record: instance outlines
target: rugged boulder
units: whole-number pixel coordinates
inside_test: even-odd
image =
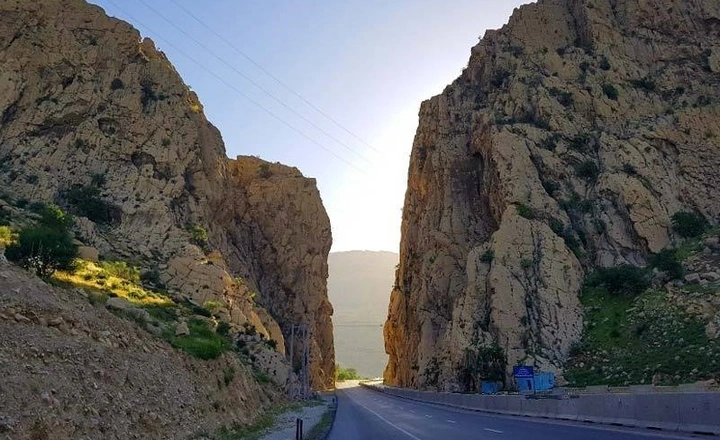
[[[332,310],[326,295],[327,257],[331,241],[329,222],[313,180],[304,178],[297,170],[251,158],[227,159],[220,134],[206,119],[196,95],[188,88],[163,53],[128,24],[106,16],[102,10],[81,0],[29,2],[0,0],[0,182],[6,190],[2,198],[13,202],[15,214],[26,212],[36,202],[57,203],[77,216],[77,239],[97,250],[101,258],[128,260],[158,275],[176,297],[202,305],[208,301],[218,302],[236,326],[249,322],[282,345],[293,323],[307,322],[312,327],[314,386],[329,386],[334,366],[331,319]]]
[[[423,388],[466,389],[472,386],[479,356],[496,344],[508,355],[508,367],[522,362],[561,373],[571,345],[582,334],[583,320],[578,295],[584,277],[592,268],[625,264],[644,266],[649,255],[677,242],[671,227],[671,216],[678,211],[696,211],[715,223],[720,215],[720,105],[716,92],[720,79],[720,3],[708,0],[678,1],[544,0],[517,9],[505,28],[488,32],[472,52],[467,68],[442,94],[423,103],[411,158],[402,225],[401,255],[385,328],[385,345],[390,358],[384,377],[391,384]]]

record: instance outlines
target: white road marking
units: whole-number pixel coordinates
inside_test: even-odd
[[[457,423],[456,421],[449,419],[447,419],[447,422],[452,423]]]
[[[415,440],[423,440],[418,437],[398,426],[386,419],[376,412],[354,399],[351,399],[356,403],[364,408],[385,422],[391,426]]]
[[[426,418],[431,418],[433,417],[429,415],[425,415]]]
[[[495,433],[501,434],[504,432],[502,431],[488,428],[484,428],[485,431],[487,431]]]

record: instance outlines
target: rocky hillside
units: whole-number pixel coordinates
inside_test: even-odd
[[[163,53],[128,24],[109,17],[100,9],[81,0],[29,2],[2,0],[0,4],[0,179],[5,210],[18,224],[37,203],[56,203],[76,215],[76,236],[90,252],[97,250],[101,258],[127,261],[139,266],[176,299],[189,301],[199,306],[219,303],[217,314],[237,328],[250,324],[266,337],[277,341],[282,353],[292,324],[308,323],[312,334],[312,384],[319,389],[332,384],[334,361],[330,304],[326,294],[327,256],[331,243],[330,225],[313,179],[304,178],[298,170],[250,157],[227,159],[220,134],[206,119],[196,95],[190,91]]]
[[[175,350],[128,320],[117,317],[101,307],[93,307],[81,291],[54,288],[16,268],[0,263],[0,333],[0,373],[4,379],[0,391],[0,434],[6,439],[69,439],[92,438],[123,439],[186,439],[236,423],[245,424],[254,420],[270,402],[277,400],[276,392],[257,384],[249,367],[243,364],[237,356],[227,354],[214,361],[194,359]]]
[[[423,103],[411,158],[402,226],[401,256],[385,329],[386,349],[390,357],[384,378],[391,384],[424,388],[465,389],[473,386],[484,356],[497,344],[506,354],[508,367],[519,362],[562,373],[572,344],[580,339],[585,325],[579,294],[584,278],[596,268],[623,265],[646,266],[649,256],[682,241],[671,227],[671,217],[678,212],[697,212],[714,224],[720,214],[720,104],[715,93],[720,82],[720,3],[709,0],[680,1],[542,0],[516,10],[505,28],[488,32],[472,52],[467,68],[442,94]]]

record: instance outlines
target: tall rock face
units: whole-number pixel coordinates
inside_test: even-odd
[[[55,202],[77,215],[77,236],[86,245],[95,247],[103,257],[129,260],[146,269],[156,269],[173,294],[201,305],[209,300],[222,302],[222,312],[233,325],[252,324],[262,333],[286,346],[291,323],[307,323],[311,326],[313,385],[323,388],[331,383],[334,367],[331,318],[332,310],[326,295],[327,257],[331,242],[329,222],[313,179],[306,179],[296,170],[250,158],[227,159],[221,135],[206,119],[196,95],[185,84],[163,53],[125,22],[107,17],[102,10],[81,0],[32,2],[0,0],[0,181],[5,196],[32,207],[32,202]]]
[[[561,373],[571,345],[580,338],[584,323],[578,296],[584,275],[595,268],[622,264],[645,265],[649,255],[677,242],[671,227],[671,216],[678,211],[696,211],[715,223],[720,213],[720,105],[716,92],[720,81],[720,3],[709,0],[675,1],[645,0],[542,0],[517,9],[505,28],[488,32],[472,52],[468,67],[442,94],[423,103],[411,158],[402,225],[401,256],[384,331],[389,360],[384,377],[389,384],[420,388],[465,389],[472,387],[478,361],[495,344],[505,351],[508,367],[520,362]]]

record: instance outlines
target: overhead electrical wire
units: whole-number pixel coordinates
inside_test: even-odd
[[[166,39],[156,33],[150,28],[117,5],[113,0],[104,0],[109,4],[113,5],[116,9],[124,14],[131,20],[138,25],[146,29],[158,39],[166,44],[180,54],[184,56],[203,70],[211,75],[245,99],[259,108],[276,120],[307,140],[329,153],[339,160],[345,163],[364,175],[365,171],[327,147],[283,119],[257,101],[252,98],[205,66],[194,58],[186,53]]]
[[[294,109],[282,100],[278,98],[251,78],[244,74],[237,68],[196,38],[169,19],[161,12],[149,4],[144,0],[137,0],[158,16],[172,26],[215,58],[250,83],[259,90],[266,95],[324,135],[364,161],[368,164],[372,163],[368,159],[341,140],[337,138]]]
[[[218,38],[253,65],[295,96],[318,113],[330,121],[336,126],[360,142],[374,151],[379,153],[380,151],[350,130],[299,93],[294,90],[284,82],[274,75],[251,57],[214,29],[201,20],[196,15],[181,4],[176,0],[169,0],[174,4],[210,32]]]

